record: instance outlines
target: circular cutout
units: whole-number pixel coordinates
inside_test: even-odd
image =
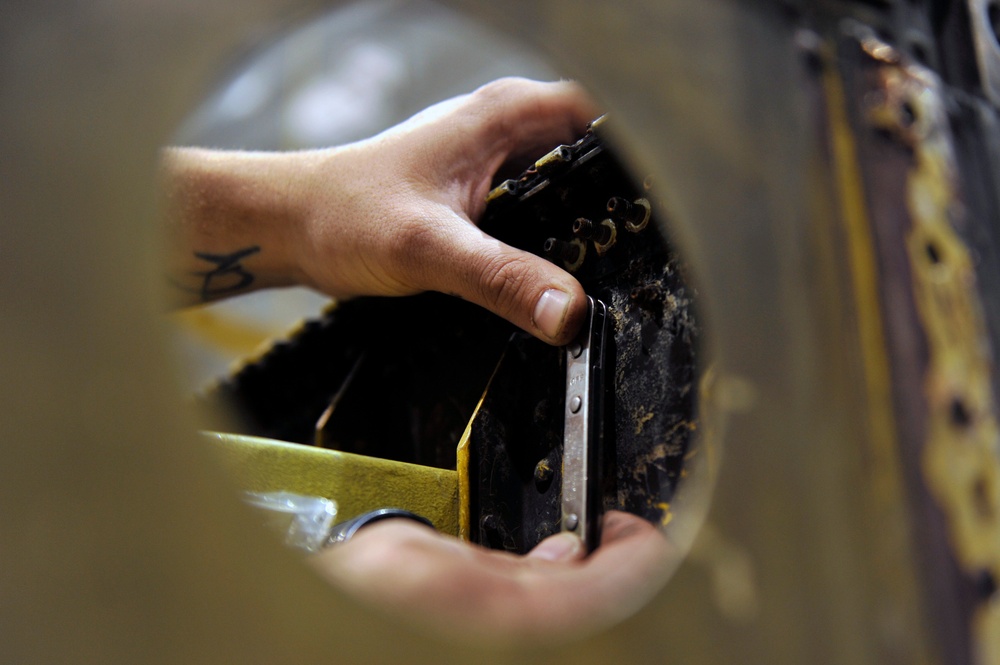
[[[410,564],[398,557],[429,534],[383,524],[318,558],[320,572],[368,602],[386,603],[436,628],[462,626],[463,632],[497,639],[553,633],[577,607],[568,594],[553,616],[533,615],[532,598],[510,599],[525,610],[497,616],[468,611],[461,605],[435,606],[433,599],[464,587],[470,594],[497,584],[505,562],[566,559],[558,548],[560,527],[592,539],[597,552],[581,566],[596,569],[614,553],[635,549],[630,571],[615,565],[603,577],[626,576],[631,583],[616,586],[600,610],[575,617],[570,635],[608,623],[651,596],[686,545],[669,543],[662,531],[674,520],[681,484],[701,482],[695,468],[698,380],[694,355],[699,333],[686,267],[651,222],[657,198],[649,176],[638,187],[596,128],[575,142],[545,147],[491,194],[482,227],[510,245],[553,258],[610,308],[606,357],[585,356],[594,367],[607,362],[604,378],[589,396],[568,393],[563,351],[527,337],[508,343],[512,330],[467,303],[431,295],[392,301],[358,300],[343,303],[248,359],[207,393],[206,404],[235,403],[248,418],[240,435],[224,437],[240,482],[287,483],[267,490],[304,492],[316,474],[292,479],[280,466],[305,454],[317,465],[323,452],[307,445],[368,457],[373,479],[383,471],[409,482],[400,464],[420,464],[443,483],[456,483],[461,490],[457,533],[476,545],[464,544],[472,568],[433,579],[419,576],[426,588],[411,587],[407,570],[419,570],[422,548]],[[349,12],[346,32],[338,13],[283,40],[274,51],[263,51],[183,125],[181,143],[297,149],[377,131],[364,123],[376,118],[391,124],[432,101],[449,63],[472,69],[463,48],[485,58],[483,38],[439,52],[445,33],[481,35],[451,13],[420,3],[381,3],[386,11],[366,26]],[[596,514],[559,508],[571,485],[564,452],[564,403],[570,415],[587,415],[607,434],[606,453],[594,453],[604,480],[587,491],[607,515],[600,546]],[[337,44],[350,67],[331,67],[324,61],[297,72],[275,70],[275,62],[295,61],[296,40]],[[395,554],[364,575],[344,576],[359,551],[384,552],[391,541]],[[355,488],[341,485],[328,497],[341,504],[341,518],[352,518]],[[362,109],[333,111],[351,101],[336,91],[364,83],[381,90],[356,94]],[[470,88],[505,72],[497,72],[493,55],[469,81]],[[422,78],[391,75],[412,62],[434,62]],[[409,42],[406,22],[420,21],[419,41]],[[251,307],[274,312],[273,297]],[[547,71],[540,63],[521,73],[533,75]],[[379,72],[386,76],[359,75],[352,67]],[[456,526],[433,519],[446,534]],[[577,219],[603,220],[586,229]],[[284,83],[286,77],[307,82],[298,87]],[[405,111],[392,99],[407,99]],[[265,457],[278,466],[258,466]],[[417,57],[406,49],[428,49]]]

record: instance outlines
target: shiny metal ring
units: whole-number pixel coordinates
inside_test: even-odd
[[[371,511],[336,525],[331,528],[330,534],[324,546],[326,547],[350,540],[357,531],[364,527],[376,522],[394,518],[402,518],[412,520],[428,526],[433,529],[435,528],[432,522],[426,518],[406,510],[394,508],[384,508]]]

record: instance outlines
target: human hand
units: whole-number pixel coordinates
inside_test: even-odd
[[[412,521],[395,519],[376,523],[359,530],[350,541],[329,548],[309,559],[322,576],[354,595],[377,606],[388,607],[429,626],[475,640],[554,639],[621,618],[658,589],[659,575],[674,551],[660,531],[640,517],[613,510],[605,515],[601,545],[586,559],[580,538],[565,532],[546,539],[525,556],[482,548],[439,533]]]
[[[470,94],[440,103],[372,139],[331,151],[326,164],[315,170],[313,179],[299,182],[298,195],[311,202],[297,251],[307,283],[333,295],[348,294],[402,295],[428,290],[450,293],[485,307],[549,343],[565,343],[577,329],[586,311],[584,292],[573,277],[550,262],[497,241],[475,227],[497,170],[514,158],[540,155],[558,144],[576,140],[597,113],[580,88],[572,83],[542,83],[520,79],[505,79],[489,84]]]
[[[405,295],[430,290],[456,295],[485,307],[550,344],[566,343],[576,331],[586,313],[584,291],[572,276],[550,262],[497,241],[477,228],[493,178],[501,167],[526,156],[537,157],[558,144],[573,142],[598,113],[580,88],[569,82],[543,83],[519,79],[501,79],[468,94],[440,103],[372,139],[337,148],[287,153],[228,152],[193,149],[170,149],[164,155],[167,222],[174,230],[174,285],[204,301],[264,286],[308,285],[337,298],[364,295]]]

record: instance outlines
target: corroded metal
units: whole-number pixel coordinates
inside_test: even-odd
[[[1000,602],[995,591],[1000,575],[1000,437],[997,424],[997,400],[992,388],[993,356],[990,352],[972,254],[955,227],[965,223],[955,155],[940,83],[932,72],[911,64],[907,67],[882,67],[880,84],[886,95],[883,104],[912,109],[895,122],[902,140],[913,152],[913,164],[907,175],[906,197],[912,224],[907,243],[910,259],[915,299],[928,345],[928,361],[924,377],[927,409],[927,441],[922,456],[924,474],[945,515],[954,554],[963,572],[982,586],[971,620],[974,653],[985,663],[1000,661]]]
[[[541,173],[534,167],[496,189],[482,225],[504,241],[537,253],[555,238],[571,238],[592,250],[571,265],[557,255],[550,258],[573,272],[590,295],[607,303],[608,324],[604,398],[607,408],[601,415],[605,450],[600,459],[604,480],[597,487],[605,510],[626,510],[660,526],[672,520],[670,506],[697,431],[695,352],[698,336],[693,290],[685,282],[684,266],[651,219],[655,190],[633,181],[596,131],[571,146],[561,146],[567,158]],[[568,516],[560,507],[566,461],[561,417],[567,406],[565,353],[518,333],[511,340],[471,423],[469,437],[470,539],[488,546],[523,553],[557,530]],[[614,229],[602,236],[584,231],[582,220],[602,219],[600,227]]]
[[[849,72],[856,132],[872,138],[860,152],[860,169],[867,195],[880,202],[872,213],[882,309],[887,324],[896,421],[901,438],[900,459],[914,522],[912,538],[919,544],[924,593],[946,600],[947,614],[935,605],[937,630],[950,663],[974,658],[990,664],[1000,658],[1000,623],[995,581],[1000,560],[1000,464],[991,353],[970,245],[959,230],[972,224],[962,194],[963,185],[942,84],[937,75],[912,61],[867,29],[857,26],[849,31],[856,43],[845,43],[845,68],[860,62],[861,67]],[[964,187],[973,185],[968,173]]]

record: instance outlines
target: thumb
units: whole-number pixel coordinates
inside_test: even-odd
[[[431,273],[428,277],[432,289],[461,296],[486,308],[549,344],[564,344],[569,342],[580,328],[586,313],[586,296],[581,286],[573,276],[546,260],[498,241],[467,222],[452,226],[447,236],[441,239],[441,246],[431,249],[434,258],[430,261]]]
[[[582,539],[577,535],[567,532],[562,532],[545,538],[525,556],[530,559],[538,559],[557,562],[568,562],[581,559],[585,553]]]

